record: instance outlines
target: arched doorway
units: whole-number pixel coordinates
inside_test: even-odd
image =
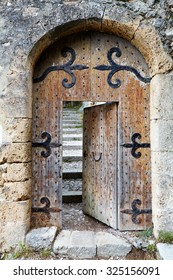
[[[115,228],[122,230],[134,230],[143,229],[151,225],[151,204],[150,147],[149,84],[150,80],[147,66],[140,52],[127,41],[113,35],[96,32],[82,32],[63,38],[52,45],[42,54],[36,65],[34,75],[33,110],[33,191],[32,222],[34,226],[55,225],[61,229],[62,176],[62,101],[80,101],[105,102],[105,104],[87,109],[84,114],[84,171],[83,188],[84,210],[89,214]]]

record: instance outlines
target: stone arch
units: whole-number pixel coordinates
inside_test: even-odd
[[[151,77],[154,77],[151,82],[151,104],[150,108],[151,112],[151,151],[152,168],[154,163],[157,160],[155,150],[156,143],[154,139],[160,135],[158,131],[158,135],[154,135],[153,125],[155,121],[155,106],[153,100],[155,100],[155,87],[157,82],[158,89],[160,89],[160,84],[167,72],[171,71],[172,67],[172,61],[163,48],[159,34],[155,31],[153,27],[140,23],[140,19],[133,19],[133,15],[130,14],[126,15],[126,19],[123,23],[118,14],[118,18],[115,18],[115,15],[108,10],[102,17],[95,17],[79,18],[79,20],[67,22],[64,20],[63,24],[56,27],[48,32],[36,42],[29,55],[29,60],[32,66],[32,71],[35,63],[43,51],[51,44],[65,36],[82,31],[91,30],[114,34],[129,41],[141,52],[149,67]],[[160,190],[160,183],[154,181],[156,176],[152,175],[153,203],[153,218],[155,235],[158,236],[159,232],[163,227],[163,219],[165,229],[166,227],[165,217],[162,213],[160,221],[159,218],[160,209],[154,206],[156,201],[158,206],[161,195],[156,192]],[[169,225],[168,230],[172,230],[173,224]],[[157,157],[162,155],[158,152]],[[155,168],[157,169],[157,164],[154,164]],[[158,74],[161,74],[160,78]],[[167,77],[168,81],[169,77]]]

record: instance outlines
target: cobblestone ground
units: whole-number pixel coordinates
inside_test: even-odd
[[[63,207],[63,229],[80,230],[87,230],[98,231],[103,230],[107,231],[111,230],[109,227],[89,216],[83,213],[82,208],[82,203],[73,203],[65,204],[64,202]]]

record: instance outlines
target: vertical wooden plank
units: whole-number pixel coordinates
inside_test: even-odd
[[[105,65],[106,66],[110,66],[110,63],[107,56],[110,49],[114,47],[118,47],[119,43],[116,36],[114,36],[107,34],[96,32],[91,32],[91,96],[92,100],[97,101],[118,101],[119,97],[120,89],[117,88],[116,91],[114,88],[110,87],[107,81],[107,78],[110,71],[102,71],[98,69],[96,69],[96,67]],[[116,73],[115,75],[115,79],[112,80],[116,80]],[[115,61],[117,58],[116,56]]]
[[[76,65],[83,67],[88,67],[80,70],[74,70],[76,69],[71,70],[76,80],[75,85],[69,88],[63,86],[62,81],[66,78],[69,84],[72,80],[69,74],[64,71],[60,71],[59,76],[59,92],[61,92],[62,99],[65,101],[81,101],[90,100],[90,92],[91,94],[90,85],[90,33],[80,33],[78,34],[74,34],[64,39],[62,39],[61,44],[56,44],[56,51],[58,55],[58,64],[63,65],[67,64],[72,57],[69,51],[65,57],[62,56],[61,52],[64,48],[71,48],[74,52],[75,56],[72,65],[75,68]]]
[[[116,161],[117,135],[117,104],[113,103],[111,104],[107,104],[90,107],[84,110],[84,157],[83,168],[84,166],[83,175],[83,194],[84,212],[112,227],[116,229],[117,225],[116,212],[117,214],[117,179],[116,172],[117,168]]]
[[[62,101],[58,99],[57,87],[55,75],[54,73],[50,73],[45,79],[44,81],[35,85],[33,108],[33,136],[32,143],[39,143],[48,140],[41,137],[43,132],[49,133],[51,137],[50,147],[51,151],[50,155],[47,157],[43,157],[41,153],[47,150],[43,147],[33,147],[33,191],[32,216],[31,221],[32,227],[49,226],[55,225],[60,229],[62,226],[62,218],[61,216],[62,200],[62,146],[58,147],[57,144],[62,142]],[[47,202],[47,209],[45,207]]]
[[[152,225],[151,217],[152,218],[151,214],[144,214],[138,215],[134,220],[132,214],[136,214],[132,210],[132,203],[137,200],[141,201],[141,205],[136,204],[136,207],[140,210],[151,209],[151,197],[150,148],[140,148],[135,152],[141,152],[141,158],[135,158],[131,153],[131,149],[120,146],[121,144],[128,143],[132,143],[131,137],[136,133],[141,134],[142,139],[136,139],[137,142],[142,143],[150,143],[150,131],[149,96],[149,85],[135,78],[131,72],[127,73],[121,72],[120,76],[123,82],[127,80],[126,86],[122,86],[122,94],[120,95],[119,112],[119,188],[119,229],[124,230],[142,230]],[[136,67],[144,77],[148,76],[148,71],[145,63],[140,53],[130,45],[126,44],[121,44],[122,51],[126,50],[126,59],[125,63]],[[128,210],[129,214],[125,213],[124,210]]]

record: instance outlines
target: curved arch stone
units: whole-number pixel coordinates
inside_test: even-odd
[[[29,59],[32,64],[38,59],[44,49],[48,47],[49,45],[65,36],[82,31],[92,30],[114,34],[129,41],[141,52],[149,67],[151,76],[153,76],[159,73],[165,73],[173,69],[173,62],[170,56],[165,51],[158,33],[154,28],[144,21],[142,17],[129,10],[124,7],[120,7],[116,5],[109,5],[90,2],[79,5],[81,6],[73,5],[61,5],[56,16],[58,19],[56,26],[49,30],[36,41],[31,50],[29,55]]]

